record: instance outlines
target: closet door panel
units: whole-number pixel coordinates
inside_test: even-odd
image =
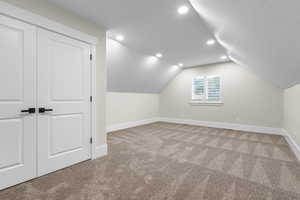
[[[63,168],[90,158],[90,145],[89,141],[90,135],[90,104],[89,100],[90,92],[90,62],[89,58],[90,48],[88,44],[45,30],[39,28],[38,33],[38,107],[49,109],[44,112],[39,114],[38,121],[38,171],[40,176],[56,170]]]
[[[8,17],[0,15],[0,189],[2,189],[28,180],[36,177],[36,114],[25,112],[30,107],[35,108],[36,104],[35,100],[36,96],[35,78],[36,72],[35,54],[36,38],[36,29],[35,27]],[[25,110],[24,113],[20,111]]]

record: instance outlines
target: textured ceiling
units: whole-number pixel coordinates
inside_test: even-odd
[[[187,67],[211,63],[220,62],[220,56],[225,54],[224,48],[217,44],[209,47],[205,44],[207,40],[214,37],[208,30],[205,23],[200,18],[196,11],[193,9],[188,0],[130,0],[126,1],[122,0],[110,0],[106,1],[92,0],[87,1],[83,0],[47,0],[82,16],[87,19],[107,27],[109,39],[114,39],[116,35],[120,34],[124,35],[125,40],[117,45],[113,40],[108,40],[107,51],[108,81],[108,91],[138,92],[159,92],[176,74],[174,64],[182,63]],[[188,5],[191,11],[186,15],[182,16],[177,13],[177,8],[182,5]],[[155,61],[155,58],[148,58],[159,52],[163,53],[163,58]]]
[[[261,77],[270,81],[275,85],[282,88],[286,88],[294,85],[300,82],[300,44],[299,40],[300,30],[300,1],[294,0],[282,1],[284,0],[232,0],[222,1],[216,0],[189,0],[198,13],[207,23],[211,31],[219,41],[227,50],[233,60],[247,67]]]

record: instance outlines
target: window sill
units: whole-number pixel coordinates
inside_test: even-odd
[[[190,104],[192,105],[199,106],[223,106],[224,104],[224,103],[219,101],[217,102],[213,102],[199,101],[192,100],[191,102],[190,100]]]

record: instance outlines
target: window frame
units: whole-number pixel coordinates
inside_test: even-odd
[[[221,75],[201,75],[193,77],[192,81],[191,92],[191,99],[190,104],[201,105],[222,105],[223,103],[223,79]],[[208,79],[213,78],[215,77],[219,77],[220,81],[220,96],[219,100],[215,101],[209,101],[208,98]],[[204,78],[204,98],[200,99],[195,98],[194,89],[194,79],[199,78]]]

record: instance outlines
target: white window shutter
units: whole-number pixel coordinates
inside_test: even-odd
[[[221,77],[219,76],[208,76],[207,79],[207,101],[212,102],[216,102],[221,101]]]
[[[200,77],[196,77],[193,79],[192,88],[192,100],[204,100],[205,98],[205,77],[202,77],[198,76]]]

